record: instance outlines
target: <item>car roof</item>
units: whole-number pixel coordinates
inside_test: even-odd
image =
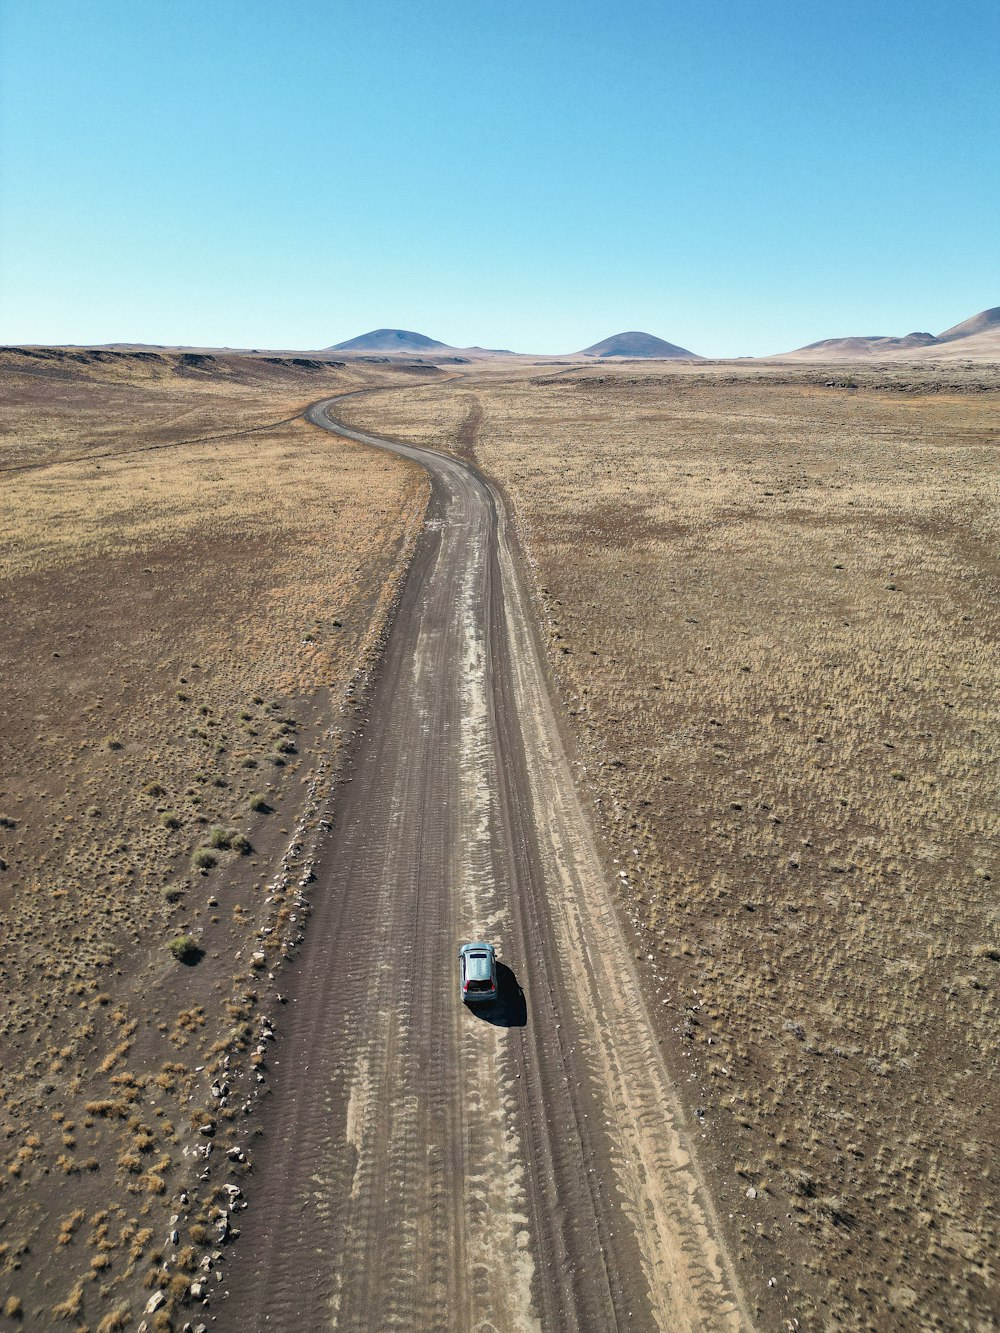
[[[479,941],[480,942],[469,943],[462,946],[459,953],[468,954],[477,951],[484,951],[488,953],[495,953],[494,946],[487,942]]]

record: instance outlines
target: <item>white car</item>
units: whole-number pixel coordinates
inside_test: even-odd
[[[461,946],[459,951],[461,996],[462,1000],[467,1003],[480,1003],[494,1001],[497,997],[497,975],[495,950],[491,944],[484,942],[476,942]]]

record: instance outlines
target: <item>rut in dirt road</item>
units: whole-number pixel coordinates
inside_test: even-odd
[[[250,1202],[226,1265],[227,1300],[215,1306],[216,1327],[227,1329],[634,1329],[738,1328],[750,1322],[717,1240],[709,1204],[676,1125],[680,1121],[552,715],[529,615],[494,495],[472,468],[431,451],[382,441],[330,421],[331,399],[309,410],[313,423],[419,461],[432,476],[432,499],[348,773],[329,813],[334,828],[318,865],[313,917],[292,980],[274,1065],[273,1094],[263,1105]],[[461,942],[483,938],[497,944],[503,985],[495,1011],[472,1013],[458,999],[456,954]]]

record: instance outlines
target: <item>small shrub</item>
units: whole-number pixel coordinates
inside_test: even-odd
[[[221,826],[214,826],[211,830],[209,837],[209,844],[212,848],[220,850],[227,850],[231,848],[233,833]]]
[[[131,1309],[127,1304],[123,1304],[103,1318],[97,1326],[97,1333],[115,1333],[128,1327],[132,1319]]]
[[[175,1267],[182,1272],[191,1273],[196,1271],[198,1264],[198,1256],[194,1247],[190,1245],[185,1245],[178,1252],[175,1259]]]
[[[250,796],[249,805],[249,809],[256,813],[270,813],[272,808],[264,797],[258,794],[254,794]]]
[[[178,961],[190,965],[196,963],[203,956],[203,952],[191,935],[181,935],[170,941],[168,946],[172,954]]]
[[[66,1320],[77,1317],[82,1307],[83,1295],[83,1285],[81,1280],[69,1294],[65,1300],[53,1306],[51,1312],[53,1318],[59,1320]]]
[[[171,811],[165,811],[160,818],[160,823],[166,828],[170,830],[174,830],[181,827],[181,820],[175,812]]]
[[[103,1099],[85,1103],[85,1110],[88,1115],[106,1119],[118,1118],[124,1120],[128,1118],[130,1112],[127,1101]]]
[[[165,901],[172,904],[178,902],[183,896],[184,891],[178,885],[167,885],[161,890],[161,894]]]
[[[193,865],[199,869],[210,869],[217,864],[217,858],[209,848],[205,847],[197,848],[193,855],[192,860]]]

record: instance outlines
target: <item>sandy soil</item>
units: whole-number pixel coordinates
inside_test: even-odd
[[[482,1294],[503,1289],[510,1323],[621,1315],[640,1281],[694,1312],[712,1285],[761,1327],[992,1328],[999,1322],[995,1202],[1000,1114],[990,1074],[998,1056],[997,769],[997,369],[986,366],[449,366],[450,382],[416,388],[432,371],[282,357],[27,351],[0,353],[11,434],[4,441],[0,564],[6,622],[0,798],[0,1319],[11,1326],[170,1327],[226,1309],[224,1249],[250,1239],[269,1150],[259,1095],[281,1087],[286,1044],[305,1039],[291,1012],[309,963],[307,922],[333,910],[317,895],[337,813],[353,809],[337,756],[377,698],[377,663],[428,491],[401,463],[319,435],[298,417],[309,399],[382,381],[387,390],[343,406],[360,424],[477,460],[509,498],[553,684],[563,703],[538,734],[563,726],[576,789],[546,778],[544,745],[518,788],[551,814],[531,895],[451,903],[485,931],[497,912],[517,944],[509,1026],[448,1029],[471,1074],[484,1052],[510,1105],[484,1100],[465,1122],[525,1233],[490,1246],[491,1190],[476,1192],[469,1243]],[[402,1055],[350,1046],[330,1090],[365,1182],[385,1141],[405,1152],[429,1140],[412,1096],[396,1108],[377,1091]],[[428,1222],[395,1251],[359,1203],[342,1205],[382,1258],[340,1295],[364,1322],[383,1288],[406,1305],[407,1245],[448,1290],[469,1294],[458,1267],[439,1268],[450,1189],[431,1189]],[[692,1301],[662,1236],[685,1234],[667,1194],[636,1222],[643,1181],[672,1162],[691,1175],[696,1224],[683,1248]],[[560,886],[560,867],[601,852],[559,832],[568,803],[583,800],[615,864],[617,920],[593,874]],[[473,637],[463,668],[469,720],[456,743],[474,772],[483,752],[482,660]],[[589,956],[576,994],[530,963],[537,932]],[[548,702],[521,679],[509,716],[528,729]],[[652,1012],[656,1049],[635,1059],[635,1015]],[[532,1186],[518,1165],[549,1155],[562,1175]],[[475,820],[471,802],[428,814],[429,829]],[[408,1184],[415,1205],[448,1167],[430,1162]],[[375,881],[356,906],[392,934]],[[623,930],[634,957],[619,966],[601,944]],[[523,1142],[497,1135],[491,1107],[525,1129]],[[635,1099],[636,1079],[663,1059],[664,1078]],[[411,1029],[428,1069],[445,1049]],[[619,1080],[612,1113],[592,1090]],[[168,946],[190,936],[187,966]],[[372,978],[350,991],[364,1011]],[[523,610],[502,631],[525,633]]]
[[[274,1095],[266,1105],[242,1233],[225,1263],[218,1325],[228,1329],[285,1327],[498,1329],[739,1328],[749,1323],[692,1156],[687,1127],[669,1085],[610,897],[611,875],[596,855],[552,714],[531,615],[492,494],[472,472],[450,459],[408,449],[432,470],[434,495],[367,709],[355,718],[355,760],[331,811],[329,841],[315,864],[315,910],[274,1048]],[[501,997],[496,1008],[467,1012],[455,992],[458,943],[486,936],[499,946]]]
[[[0,1050],[0,1318],[38,1329],[64,1319],[77,1326],[112,1328],[153,1301],[149,1327],[172,1327],[173,1313],[223,1234],[249,1157],[225,1155],[258,1087],[247,1044],[267,1028],[271,973],[296,944],[304,911],[295,907],[296,869],[337,764],[339,706],[374,656],[427,497],[423,475],[405,464],[319,434],[297,416],[316,394],[372,381],[375,371],[237,358],[6,351],[0,357],[8,433],[1,444],[0,555],[6,642],[0,674]],[[186,963],[170,951],[177,940],[190,940]],[[229,1071],[243,1051],[243,1081]]]
[[[1000,1049],[996,1004],[1000,932],[995,895],[997,815],[998,412],[1000,379],[995,367],[871,365],[833,368],[691,367],[489,368],[446,386],[351,401],[351,421],[474,457],[508,494],[533,573],[550,661],[581,761],[577,778],[618,861],[619,909],[631,927],[645,990],[686,1109],[699,1123],[698,1150],[745,1286],[764,1327],[788,1317],[803,1327],[993,1328],[1000,1318],[995,1207],[1000,1112],[990,1071]]]

